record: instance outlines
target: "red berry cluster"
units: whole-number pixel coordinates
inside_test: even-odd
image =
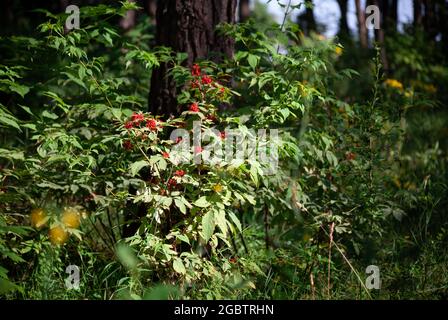
[[[161,127],[161,123],[160,123],[156,120],[153,118],[145,118],[145,115],[141,113],[133,113],[130,120],[125,123],[124,127],[129,130],[135,128],[140,128],[143,123],[145,123],[147,128],[151,130],[152,131],[156,131]]]

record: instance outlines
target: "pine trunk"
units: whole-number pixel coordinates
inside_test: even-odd
[[[203,58],[208,58],[215,61],[219,61],[224,57],[232,57],[234,49],[233,40],[219,35],[215,30],[219,23],[235,23],[236,0],[159,0],[157,4],[156,21],[157,28],[156,33],[156,45],[169,47],[175,52],[184,52],[188,54],[186,66],[191,67],[196,60]],[[154,114],[167,116],[179,114],[181,110],[177,104],[176,95],[176,86],[173,79],[166,75],[170,65],[163,64],[153,71],[151,82],[151,91],[149,97],[149,111]]]

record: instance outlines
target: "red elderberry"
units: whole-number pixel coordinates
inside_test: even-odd
[[[203,84],[207,85],[212,83],[212,79],[209,76],[205,75],[203,76],[202,76],[201,80],[202,84]]]
[[[157,129],[157,121],[153,119],[151,119],[146,122],[146,127],[153,131]]]
[[[176,186],[177,186],[177,183],[175,179],[171,178],[170,178],[167,185],[168,185],[168,188],[171,189]]]
[[[216,116],[212,115],[207,115],[206,119],[212,121],[212,122],[216,122],[217,119]]]
[[[123,148],[127,150],[132,150],[133,146],[130,140],[127,140],[123,142]]]
[[[194,64],[192,68],[191,74],[193,75],[191,76],[200,76],[201,74],[201,70],[198,64]]]
[[[132,121],[133,121],[137,124],[138,124],[144,120],[144,115],[140,113],[133,113],[131,117]]]
[[[196,89],[194,88],[199,88],[200,86],[200,84],[198,80],[195,80],[191,82],[191,88]]]
[[[128,129],[132,129],[134,125],[133,122],[129,121],[125,123],[125,128]]]
[[[169,153],[167,152],[162,152],[163,159],[164,158],[166,159],[170,157]]]
[[[199,107],[197,103],[192,103],[189,109],[191,112],[199,112]]]
[[[183,170],[178,170],[173,173],[177,176],[182,177],[185,175],[185,171]]]

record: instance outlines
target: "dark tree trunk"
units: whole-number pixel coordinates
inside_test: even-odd
[[[305,17],[307,28],[307,33],[308,35],[312,32],[310,31],[316,31],[316,23],[314,15],[314,5],[312,0],[307,0],[305,1],[306,5]]]
[[[143,7],[146,13],[151,19],[155,19],[156,15],[157,1],[155,0],[143,0]]]
[[[340,10],[341,16],[339,22],[339,29],[338,33],[340,37],[345,37],[349,38],[349,29],[347,21],[347,16],[348,0],[337,0]]]
[[[438,29],[436,11],[436,5],[435,0],[424,0],[424,10],[425,8],[423,19],[423,26],[426,33],[429,37],[430,39],[434,40],[439,31]]]
[[[208,58],[218,61],[225,57],[232,57],[234,49],[234,40],[218,35],[215,31],[217,25],[221,23],[235,23],[236,0],[159,0],[157,4],[156,22],[157,26],[156,37],[156,45],[169,47],[175,52],[186,52],[188,56],[186,66],[190,67],[197,59]],[[151,91],[149,97],[149,111],[154,114],[167,116],[179,114],[180,110],[176,100],[176,86],[173,79],[166,74],[170,66],[163,64],[153,71],[151,82]]]
[[[356,11],[358,24],[359,41],[362,48],[367,48],[368,46],[368,32],[366,24],[366,19],[365,8],[362,8],[362,6],[360,0],[355,0]]]
[[[390,11],[390,19],[389,17],[390,23],[390,28],[395,31],[397,30],[398,22],[398,0],[391,0],[390,6],[391,4]]]
[[[314,16],[313,4],[313,0],[305,0],[305,11],[298,16],[297,18],[297,22],[304,34],[308,36],[310,35],[311,31],[316,31],[316,24]]]
[[[239,3],[239,9],[238,7],[239,15],[239,22],[245,22],[250,16],[250,0],[240,0]]]
[[[414,28],[421,26],[422,22],[422,0],[413,0],[413,11],[414,15],[413,20]]]
[[[135,26],[136,22],[136,14],[137,16],[136,10],[129,10],[123,18],[121,18],[119,23],[121,28],[125,30],[129,30],[133,28]],[[135,2],[135,0],[129,0],[129,2]]]

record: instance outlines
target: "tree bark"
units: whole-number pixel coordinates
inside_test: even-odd
[[[307,33],[308,35],[312,32],[310,31],[316,31],[316,23],[314,15],[314,5],[312,0],[305,0],[306,7],[305,16]]]
[[[348,39],[349,35],[350,37],[349,30],[347,19],[348,0],[337,0],[340,9],[341,17],[340,15],[339,25],[339,29],[338,34],[343,37],[347,37]]]
[[[414,12],[413,22],[414,28],[419,27],[422,23],[422,0],[413,0],[413,14]]]
[[[136,11],[134,10],[129,10],[123,18],[121,18],[119,23],[121,28],[127,31],[128,30],[132,29],[135,26],[136,22]],[[129,0],[129,2],[135,2],[135,0]]]
[[[146,13],[151,19],[155,19],[156,16],[157,2],[156,0],[143,0],[143,7]]]
[[[368,32],[366,24],[366,19],[365,8],[362,8],[360,0],[355,0],[356,11],[357,15],[358,27],[359,41],[362,48],[368,48]]]
[[[236,0],[159,0],[157,4],[156,21],[156,45],[169,47],[175,52],[185,52],[189,55],[185,65],[190,68],[197,59],[208,58],[218,62],[224,57],[232,57],[234,49],[234,40],[220,35],[215,31],[217,25],[221,23],[235,23]],[[171,77],[167,75],[169,65],[163,64],[153,71],[151,82],[151,91],[149,97],[149,111],[158,115],[176,115],[181,112],[176,99],[176,85]]]
[[[311,31],[316,31],[316,24],[314,16],[313,4],[313,0],[305,0],[305,11],[298,16],[297,18],[297,22],[303,32],[306,36],[310,35]]]
[[[245,22],[250,16],[250,0],[239,0],[239,22]]]

